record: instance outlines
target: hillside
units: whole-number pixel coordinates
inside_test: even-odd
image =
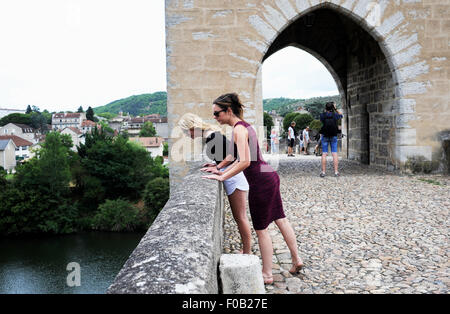
[[[93,108],[95,113],[98,114],[106,112],[117,114],[121,111],[125,113],[129,112],[128,113],[133,116],[138,116],[141,114],[159,114],[162,116],[167,116],[167,92],[156,92],[151,94],[134,95],[123,99],[117,100],[103,106]]]
[[[151,94],[134,95],[123,99],[117,100],[103,106],[93,108],[95,113],[98,114],[107,112],[117,114],[121,111],[125,113],[128,113],[133,116],[137,116],[147,114],[159,114],[162,116],[167,116],[167,92],[156,92]],[[286,114],[295,110],[300,106],[311,112],[314,117],[318,119],[318,114],[322,111],[326,102],[335,101],[340,109],[341,105],[341,100],[339,95],[335,96],[319,97],[304,99],[276,98],[263,100],[263,109],[270,112],[270,111],[274,110],[279,114],[284,116]]]
[[[299,107],[302,107],[308,111],[312,114],[314,118],[318,119],[319,115],[323,110],[326,103],[332,101],[336,102],[338,108],[342,107],[341,103],[341,99],[339,95],[334,95],[336,96],[317,97],[306,99],[275,98],[263,100],[263,106],[264,110],[269,112],[274,110],[280,115],[284,116],[288,113],[294,111]]]

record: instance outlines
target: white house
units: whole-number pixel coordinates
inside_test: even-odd
[[[82,122],[87,119],[86,118],[86,113],[82,112],[84,113],[59,113],[53,114],[52,119],[52,129],[55,130],[62,130],[67,127],[74,127],[80,129],[82,128]]]
[[[20,137],[33,143],[37,143],[40,135],[40,132],[28,125],[15,123],[9,123],[4,126],[0,128],[0,135],[2,136],[15,135]]]
[[[60,130],[60,133],[63,134],[67,134],[71,137],[73,145],[71,149],[74,151],[78,151],[76,147],[80,145],[80,143],[84,144],[85,143],[85,139],[84,135],[78,128],[72,127],[67,127],[62,130]]]
[[[163,147],[164,140],[160,137],[133,137],[135,138],[130,138],[131,141],[136,142],[140,144],[150,153],[152,157],[161,156],[163,156],[163,152],[164,146]]]
[[[91,133],[94,128],[100,128],[100,125],[92,121],[88,120],[84,120],[81,125],[81,130],[83,134],[90,133]]]
[[[16,166],[16,162],[15,153],[16,147],[12,139],[0,139],[0,166],[4,168],[6,170],[13,170]]]
[[[31,157],[32,157],[31,150],[30,150],[34,143],[33,143],[15,135],[11,135],[1,136],[0,134],[0,140],[12,140],[16,146],[15,151],[15,156],[16,160],[20,160],[27,159]]]

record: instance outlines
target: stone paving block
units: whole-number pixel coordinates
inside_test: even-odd
[[[226,294],[265,294],[264,281],[262,275],[262,269],[260,261],[258,257],[254,255],[242,254],[223,254],[220,259],[220,263],[219,267],[223,293]]]

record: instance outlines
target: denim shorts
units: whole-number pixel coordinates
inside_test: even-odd
[[[331,146],[331,152],[333,153],[337,153],[337,145],[338,143],[337,136],[333,136],[335,137],[322,137],[322,152],[324,153],[328,153],[328,144],[332,145]]]

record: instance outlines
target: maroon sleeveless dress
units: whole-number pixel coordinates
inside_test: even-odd
[[[268,164],[263,159],[259,146],[255,130],[246,121],[239,121],[234,126],[241,125],[247,128],[248,132],[251,161],[250,166],[243,171],[246,178],[249,184],[249,192],[248,197],[249,203],[249,207],[253,225],[255,230],[262,230],[267,228],[270,223],[278,219],[285,218],[280,192],[280,180],[276,171]],[[234,143],[234,130],[233,132],[231,144]]]

